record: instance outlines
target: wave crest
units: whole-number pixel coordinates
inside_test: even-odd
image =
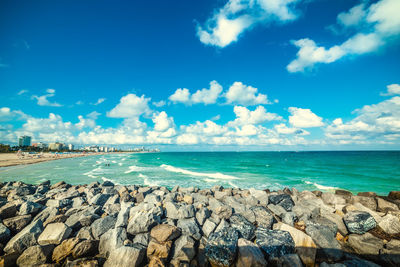
[[[219,172],[215,173],[208,173],[196,172],[183,169],[175,167],[170,165],[162,164],[160,167],[166,170],[171,172],[180,173],[193,176],[207,177],[217,179],[229,180],[232,179],[239,179],[241,178],[237,177],[220,173]]]

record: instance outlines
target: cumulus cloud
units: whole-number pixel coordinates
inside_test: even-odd
[[[169,98],[169,100],[175,103],[182,103],[187,105],[196,104],[202,103],[206,105],[211,104],[215,104],[223,89],[219,83],[215,81],[211,81],[209,89],[204,88],[195,92],[191,95],[187,88],[180,88],[175,91]]]
[[[161,100],[157,102],[152,102],[153,105],[157,107],[162,107],[166,105],[166,101],[162,100]]]
[[[397,15],[400,13],[400,1],[396,0],[381,0],[367,7],[362,4],[354,7],[347,12],[338,14],[338,22],[345,27],[353,27],[357,25],[361,25],[359,31],[341,44],[332,46],[329,49],[319,45],[314,41],[308,38],[305,38],[292,42],[299,50],[295,59],[288,64],[287,69],[290,72],[301,72],[312,67],[316,64],[321,63],[329,64],[347,56],[356,55],[360,55],[376,51],[381,47],[387,44],[391,38],[400,34],[400,16]]]
[[[96,102],[91,105],[98,105],[102,103],[107,99],[105,98],[99,98]]]
[[[398,84],[392,84],[387,86],[387,92],[385,93],[381,93],[381,95],[385,96],[400,95],[400,85]]]
[[[23,112],[19,110],[12,110],[8,107],[4,107],[0,108],[0,122],[10,121],[15,120],[22,120],[28,118],[29,116]]]
[[[148,105],[150,98],[147,98],[143,95],[140,97],[134,94],[126,94],[128,95],[122,97],[120,100],[119,104],[116,105],[111,111],[107,112],[107,116],[109,117],[116,118],[127,118],[138,117],[143,114],[149,114],[151,111]]]
[[[228,91],[225,94],[225,96],[227,103],[235,103],[246,106],[264,104],[271,104],[271,103],[268,99],[267,95],[259,93],[258,94],[258,89],[254,87],[245,85],[241,82],[234,82],[230,87]]]
[[[172,117],[168,117],[167,113],[164,111],[163,111],[158,114],[153,114],[154,130],[161,132],[163,132],[172,127],[174,127],[174,121]]]
[[[298,17],[294,9],[297,3],[302,2],[299,0],[229,0],[223,7],[215,11],[213,16],[211,17],[202,25],[197,25],[197,34],[201,42],[205,44],[220,47],[224,47],[232,43],[237,41],[241,34],[259,24],[265,24],[268,22],[276,21],[282,23],[294,20]]]
[[[313,113],[310,109],[306,109],[294,107],[289,107],[288,111],[292,114],[289,117],[289,122],[292,126],[300,128],[305,128],[320,127],[324,125],[323,121],[322,123],[322,118]]]
[[[41,106],[46,106],[61,107],[62,105],[56,102],[51,102],[47,99],[55,96],[55,89],[48,89],[46,90],[47,94],[41,96],[33,95],[32,98],[37,100],[37,104]]]
[[[286,124],[282,123],[280,124],[274,125],[274,128],[277,133],[280,134],[288,135],[289,134],[304,135],[308,135],[311,134],[307,131],[299,128],[293,127],[288,127]]]
[[[30,91],[23,89],[21,90],[16,94],[18,95],[22,95]]]
[[[259,106],[254,110],[252,111],[242,106],[235,106],[234,108],[234,112],[236,116],[236,118],[234,121],[228,122],[229,127],[230,126],[238,126],[252,124],[260,124],[265,122],[268,121],[278,120],[282,120],[282,117],[277,114],[268,112],[266,111],[265,107],[261,106]]]

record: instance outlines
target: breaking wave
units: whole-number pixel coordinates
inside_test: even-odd
[[[319,189],[322,190],[331,191],[337,189],[338,189],[338,187],[326,186],[318,184],[313,182],[307,181],[305,181],[306,184],[313,185]]]
[[[217,179],[227,179],[225,180],[232,179],[241,179],[239,178],[234,176],[223,174],[218,172],[216,173],[204,173],[191,171],[175,167],[170,165],[162,164],[160,167],[165,169],[166,170],[171,172],[180,173],[193,176],[207,177]]]

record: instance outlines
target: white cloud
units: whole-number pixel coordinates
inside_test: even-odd
[[[99,98],[96,103],[91,104],[94,105],[98,105],[102,103],[107,99],[105,98]]]
[[[289,107],[288,111],[292,114],[289,117],[289,123],[295,127],[302,128],[320,127],[324,125],[323,121],[322,123],[322,118],[313,113],[310,109],[305,109],[294,107]]]
[[[392,84],[387,86],[387,92],[385,93],[381,93],[381,95],[385,96],[400,95],[400,85],[398,84]]]
[[[78,100],[80,101],[78,101],[74,104],[79,105],[83,105],[84,103],[85,102]]]
[[[166,101],[162,100],[157,102],[152,102],[153,105],[157,107],[162,107],[166,105]]]
[[[216,136],[221,135],[227,132],[228,128],[224,126],[219,125],[214,122],[210,120],[206,120],[205,122],[200,122],[198,121],[194,124],[193,124],[186,126],[181,126],[181,130],[186,133],[194,134],[204,136]]]
[[[229,127],[230,126],[238,126],[252,124],[259,124],[263,123],[267,121],[277,120],[281,120],[283,118],[278,115],[274,113],[270,113],[266,111],[266,110],[263,106],[259,106],[253,111],[250,110],[245,107],[241,106],[235,106],[234,109],[234,113],[236,114],[236,118],[234,121],[228,122]]]
[[[149,114],[151,111],[148,105],[150,98],[145,98],[144,94],[140,97],[134,94],[129,94],[127,95],[122,97],[120,100],[119,104],[118,104],[110,111],[107,114],[108,117],[117,118],[133,118],[138,117],[143,114]]]
[[[298,17],[293,7],[301,0],[229,0],[223,7],[215,11],[213,16],[207,20],[203,26],[197,25],[197,34],[201,42],[207,45],[211,45],[220,47],[224,47],[234,42],[236,42],[242,33],[258,24],[266,23],[270,21],[287,22],[295,19]]]
[[[211,81],[209,89],[204,88],[195,92],[191,95],[188,89],[184,88],[180,88],[176,90],[174,94],[169,97],[169,100],[175,103],[183,103],[187,105],[196,104],[202,103],[206,105],[211,104],[215,104],[223,89],[221,85],[216,81]]]
[[[376,51],[381,47],[388,43],[392,37],[399,35],[400,31],[400,1],[396,0],[380,0],[378,3],[372,4],[364,10],[363,4],[355,6],[348,12],[338,14],[338,22],[347,27],[352,27],[356,25],[362,25],[360,31],[341,44],[332,46],[328,49],[322,46],[317,45],[314,41],[308,38],[301,39],[293,42],[294,45],[299,48],[296,58],[288,64],[287,69],[290,72],[301,72],[312,67],[316,64],[321,63],[331,63],[350,55],[359,55]]]
[[[252,105],[265,104],[271,104],[271,103],[268,99],[267,95],[259,93],[258,94],[258,89],[254,87],[245,85],[241,82],[234,82],[230,87],[228,91],[225,93],[225,97],[227,101],[227,103],[235,103],[246,106]]]
[[[176,143],[179,145],[192,145],[197,144],[199,143],[199,139],[197,135],[191,134],[183,134],[179,136],[178,135]]]
[[[286,124],[282,123],[280,124],[274,125],[274,128],[277,133],[280,134],[288,135],[289,134],[303,135],[307,135],[311,134],[309,132],[299,128],[293,127],[288,127]]]
[[[152,119],[155,125],[154,124],[154,128],[156,131],[163,132],[172,127],[174,127],[174,121],[172,117],[168,117],[167,113],[164,111],[161,112],[157,114],[153,114],[153,119]]]
[[[21,90],[16,94],[18,95],[22,95],[30,91],[23,89]]]
[[[41,96],[33,95],[32,98],[37,100],[37,104],[41,106],[46,106],[61,107],[62,105],[56,102],[51,102],[47,99],[55,96],[55,90],[53,89],[48,89],[46,90],[47,94]]]
[[[19,110],[11,110],[11,109],[7,107],[3,107],[1,108],[0,109],[0,122],[10,121],[19,120],[23,120],[28,118],[29,116],[23,112]]]

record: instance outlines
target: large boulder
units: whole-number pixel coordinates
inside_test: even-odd
[[[103,234],[110,229],[114,228],[116,220],[116,218],[111,216],[105,216],[107,217],[100,218],[94,221],[91,226],[92,232],[93,237],[98,240],[101,236]]]
[[[160,242],[154,239],[151,239],[148,245],[147,250],[147,256],[149,260],[149,266],[164,266],[169,256],[170,251],[172,246],[172,241]]]
[[[215,232],[209,236],[208,241],[205,247],[205,255],[212,266],[218,266],[227,267],[232,265],[235,259],[237,251],[237,244],[239,237],[238,232],[232,228],[228,227],[221,230],[222,231]]]
[[[343,219],[349,232],[352,233],[359,234],[363,234],[372,229],[376,227],[376,222],[375,220],[369,213],[361,211],[352,211],[345,215]]]
[[[399,234],[400,232],[400,222],[398,217],[391,214],[387,214],[386,217],[385,215],[379,224],[379,227],[383,229],[382,230],[388,234]]]
[[[51,260],[52,250],[53,252],[54,247],[53,245],[49,245],[45,246],[36,245],[28,248],[18,257],[17,261],[17,265],[20,266],[37,266],[45,263]]]
[[[292,211],[293,206],[295,205],[290,195],[284,194],[280,194],[276,195],[270,195],[268,198],[270,204],[278,205],[282,207],[287,211]]]
[[[294,241],[289,232],[280,230],[272,230],[265,228],[260,227],[255,231],[256,239],[256,244],[266,253],[269,258],[279,257],[288,254],[294,253],[295,249],[295,245]]]
[[[176,239],[177,238],[181,235],[181,230],[178,228],[174,226],[166,224],[161,224],[156,226],[151,229],[150,236],[155,239],[159,242],[163,242]]]
[[[3,224],[14,234],[20,232],[25,226],[29,224],[32,218],[31,215],[19,215],[21,216],[17,216],[9,218],[3,220]]]
[[[73,258],[92,257],[98,254],[98,250],[99,242],[98,240],[83,240],[83,241],[77,244],[72,251],[72,253],[71,253]]]
[[[185,264],[189,265],[191,261],[196,255],[196,242],[192,237],[185,235],[183,235],[175,241],[171,252],[172,255],[170,263],[172,266],[177,267],[181,266]]]
[[[245,218],[242,215],[238,214],[234,214],[229,218],[231,227],[237,230],[240,236],[248,240],[250,240],[254,238],[254,236],[255,226],[251,223]]]
[[[273,266],[288,267],[303,267],[302,261],[301,261],[300,257],[296,254],[287,254],[280,257],[277,257],[269,259],[269,263]]]
[[[385,200],[379,197],[377,199],[378,212],[379,211],[385,212],[390,211],[399,211],[399,207],[395,204]]]
[[[125,228],[119,227],[114,228],[109,230],[100,237],[99,252],[104,255],[109,255],[109,253],[118,248],[124,245],[124,242],[127,238],[127,233]]]
[[[4,249],[6,253],[10,254],[14,252],[18,253],[22,253],[25,249],[31,246],[33,246],[37,244],[37,239],[43,230],[42,220],[38,220],[33,222],[27,226],[21,231],[17,234],[9,241]]]
[[[255,214],[255,218],[256,224],[260,227],[266,228],[270,229],[275,220],[273,216],[265,207],[259,206],[255,206],[250,208],[250,210]]]
[[[35,214],[39,212],[43,207],[41,204],[29,201],[25,201],[27,202],[22,203],[19,210],[19,215]]]
[[[17,207],[16,203],[10,202],[8,203],[7,203],[1,207],[0,208],[0,218],[3,219],[10,218],[15,216],[17,212]]]
[[[52,256],[52,260],[56,262],[56,263],[60,263],[61,262],[70,255],[71,255],[75,247],[80,241],[78,238],[71,238],[66,240],[65,240],[59,245],[54,249]]]
[[[197,240],[200,240],[201,236],[201,230],[198,225],[195,218],[190,218],[188,219],[182,219],[178,220],[177,227],[181,229],[182,230],[182,234],[191,236],[192,237]]]
[[[0,243],[5,243],[10,237],[11,233],[10,231],[4,224],[0,223]]]
[[[69,237],[72,232],[72,229],[67,226],[63,223],[55,223],[51,224],[48,224],[44,230],[40,235],[38,239],[38,243],[43,246],[52,244],[57,245],[61,243],[64,240]]]
[[[378,255],[380,251],[383,247],[383,241],[369,233],[366,233],[362,235],[357,234],[353,234],[349,235],[347,243],[347,245],[351,247],[352,250],[358,254],[365,255]]]
[[[216,228],[217,226],[214,222],[208,219],[207,219],[203,225],[202,229],[204,236],[208,237]]]
[[[161,217],[151,211],[140,210],[136,212],[135,212],[131,218],[130,217],[129,223],[127,227],[127,232],[134,235],[147,232],[151,230],[151,228],[160,223],[161,223]]]
[[[241,237],[238,241],[238,255],[236,265],[236,267],[250,267],[248,266],[256,267],[260,267],[267,266],[267,261],[266,261],[262,252],[258,246],[252,242]]]
[[[123,267],[136,267],[143,266],[142,264],[146,254],[146,247],[140,244],[134,244],[130,246],[122,246],[112,251],[111,252],[107,260],[104,264],[104,267],[116,267],[114,266]]]

